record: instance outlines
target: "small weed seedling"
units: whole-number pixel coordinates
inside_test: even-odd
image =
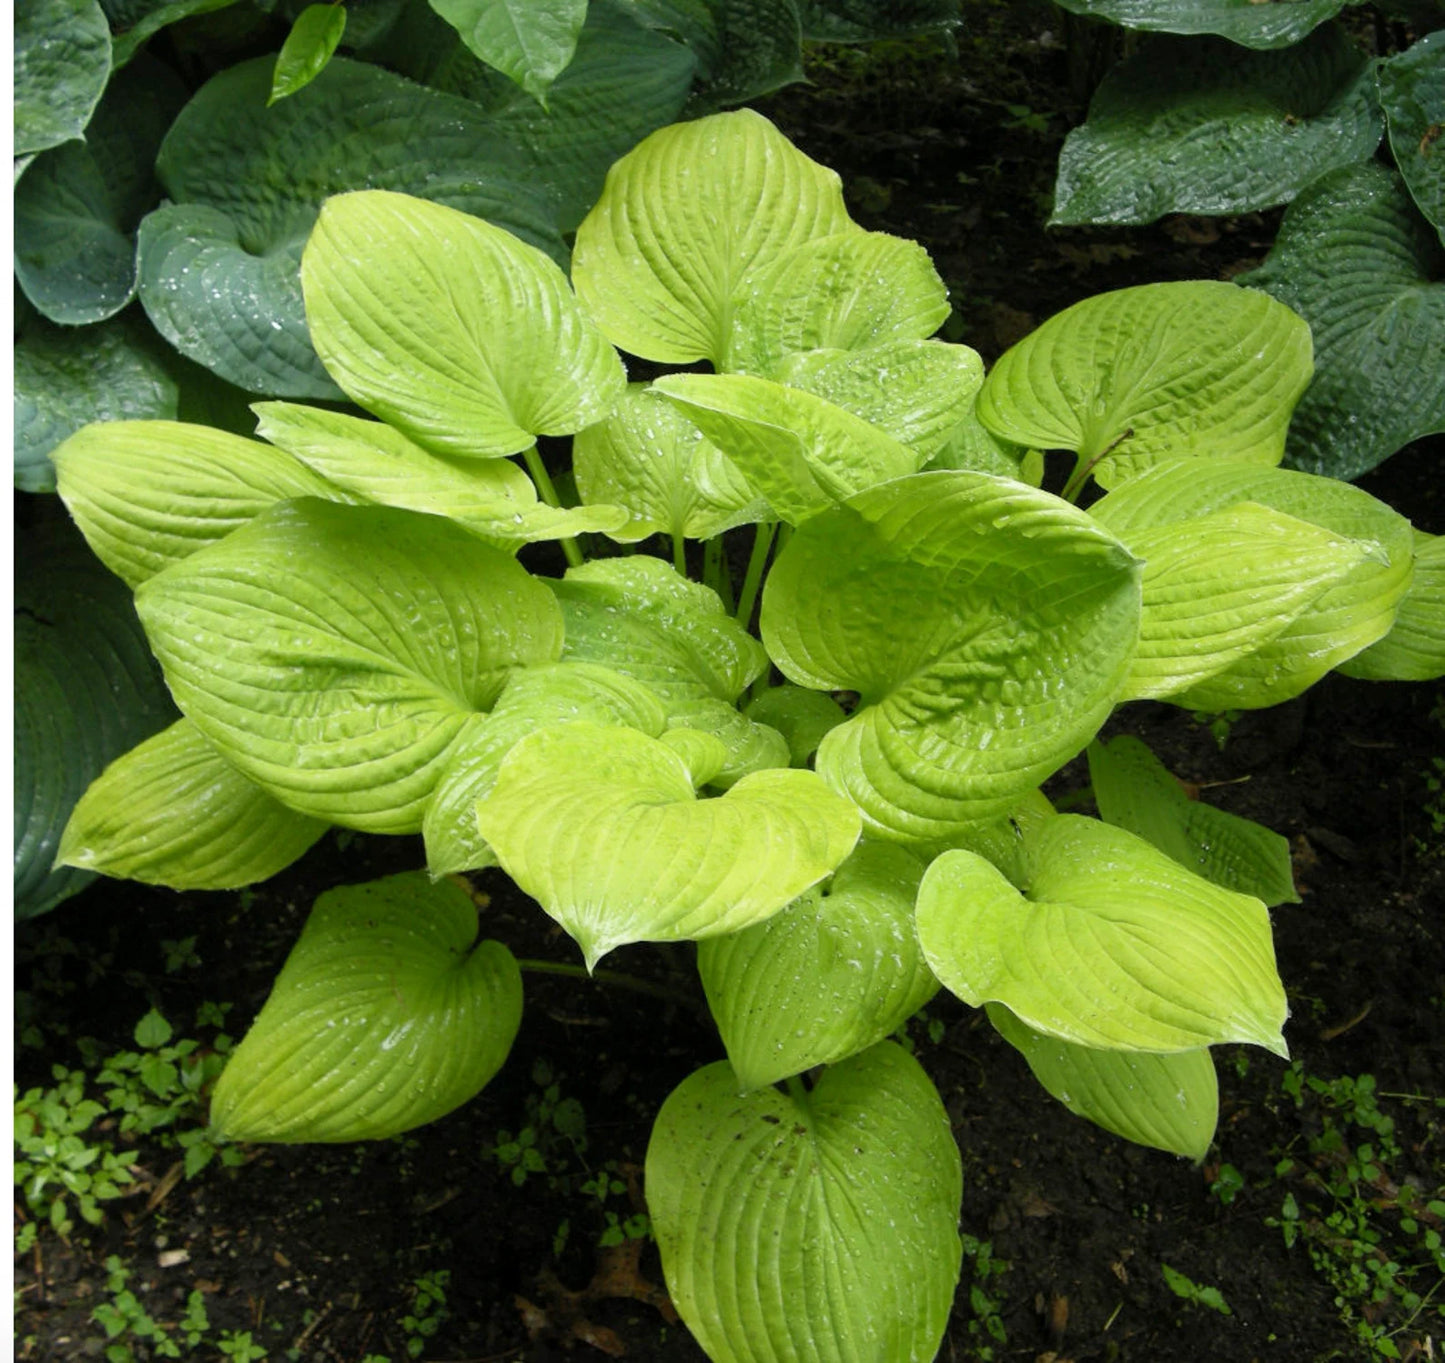
[[[989,1363],[995,1356],[993,1345],[985,1342],[985,1337],[999,1344],[1007,1344],[1007,1334],[1001,1315],[1005,1298],[1001,1283],[993,1282],[1007,1273],[1010,1264],[993,1257],[991,1242],[964,1233],[962,1239],[965,1259],[972,1267],[973,1280],[968,1294],[972,1314],[967,1327],[974,1346],[976,1357],[983,1363]]]
[[[450,1282],[450,1270],[436,1270],[418,1276],[413,1283],[413,1293],[411,1309],[401,1322],[406,1338],[406,1348],[409,1359],[419,1359],[430,1341],[449,1317],[450,1313],[446,1305],[446,1289]]]
[[[1180,1298],[1208,1308],[1224,1315],[1232,1315],[1231,1309],[1217,1288],[1196,1283],[1183,1273],[1161,1262],[1161,1270],[1167,1286]]]

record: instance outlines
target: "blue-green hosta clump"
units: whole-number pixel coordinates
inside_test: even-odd
[[[1308,328],[1268,295],[1223,284],[1160,285],[1093,298],[1050,321],[985,374],[976,354],[932,336],[948,311],[945,289],[920,248],[853,224],[836,175],[801,155],[761,116],[742,111],[659,130],[617,164],[577,235],[571,278],[540,248],[452,208],[379,189],[328,199],[300,262],[309,340],[349,409],[257,403],[260,439],[160,421],[90,425],[55,453],[59,492],[100,558],[127,582],[182,719],[113,763],[79,803],[60,850],[65,863],[179,887],[237,884],[269,874],[330,826],[424,836],[429,873],[326,894],[216,1093],[215,1123],[236,1140],[379,1138],[431,1119],[475,1094],[504,1060],[521,1009],[518,968],[502,944],[478,941],[474,907],[448,875],[498,865],[574,939],[587,968],[636,942],[697,941],[700,978],[729,1057],[694,1074],[662,1107],[646,1161],[651,1214],[677,1309],[715,1360],[926,1361],[937,1353],[958,1274],[961,1167],[938,1093],[891,1036],[941,987],[987,1016],[1061,1102],[1115,1133],[1198,1160],[1210,1146],[1218,1107],[1211,1046],[1246,1041],[1284,1055],[1285,994],[1275,969],[1268,908],[1294,896],[1281,840],[1184,799],[1143,746],[1093,741],[1114,706],[1141,697],[1228,708],[1274,704],[1342,665],[1374,677],[1440,674],[1440,555],[1399,516],[1355,488],[1276,467],[1312,364]],[[1103,820],[1055,813],[1040,784],[1087,748]],[[1073,452],[1065,497],[1026,482],[1024,450]],[[698,370],[628,384],[623,353]],[[753,538],[736,582],[721,551],[724,534]],[[555,490],[570,437],[575,505]],[[1087,512],[1074,499],[1092,477],[1109,491]]]

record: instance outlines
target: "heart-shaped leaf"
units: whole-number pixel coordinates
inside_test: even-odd
[[[1265,266],[1240,280],[1275,297],[1307,319],[1316,339],[1315,378],[1299,403],[1290,427],[1287,455],[1290,466],[1340,479],[1356,479],[1413,439],[1445,429],[1445,255],[1438,234],[1420,215],[1397,173],[1368,162],[1325,175],[1300,195],[1287,211]]]
[[[698,969],[739,1086],[751,1090],[856,1054],[891,1035],[937,992],[938,983],[922,958],[913,923],[913,906],[926,864],[907,849],[882,843],[862,842],[825,884],[814,888],[762,924],[698,944]]]
[[[278,1142],[338,1142],[386,1138],[440,1118],[475,1096],[501,1067],[519,1027],[522,1009],[521,972],[508,949],[496,941],[478,941],[477,910],[466,892],[452,882],[430,884],[423,873],[411,873],[328,891],[318,899],[260,1014],[227,1063],[212,1097],[212,1126],[232,1140]]]
[[[800,526],[776,562],[763,595],[761,626],[769,654],[791,681],[818,690],[859,692],[858,710],[823,739],[816,762],[820,775],[860,806],[870,835],[905,841],[938,841],[997,817],[1079,751],[1109,712],[1127,671],[1139,629],[1139,564],[1088,516],[1053,496],[1006,479],[968,472],[934,472],[888,482]]]
[[[793,766],[806,766],[826,734],[848,717],[843,709],[832,697],[819,692],[787,684],[769,687],[748,704],[746,712],[750,719],[778,730],[787,740]]]
[[[1078,14],[1096,17],[1130,28],[1184,34],[1217,34],[1247,48],[1266,49],[1295,45],[1319,25],[1333,18],[1353,0],[1291,0],[1289,4],[1259,3],[1255,0],[1059,0],[1063,8]]]
[[[993,865],[969,851],[947,852],[930,865],[918,894],[917,927],[925,958],[944,985],[972,1006],[999,1001],[1037,1031],[1092,1048],[1163,1052],[1190,1050],[1226,1041],[1250,1042],[1286,1056],[1281,1029],[1288,1011],[1276,970],[1268,911],[1260,901],[1209,883],[1133,834],[1080,816],[1060,815],[1041,822],[1026,838],[1030,878],[1022,894]]]
[[[1213,1061],[1207,1049],[1158,1054],[1088,1048],[1030,1029],[1003,1005],[990,1003],[986,1013],[997,1031],[1022,1054],[1041,1085],[1071,1111],[1128,1140],[1200,1161],[1208,1153],[1218,1121],[1218,1083]]]
[[[1087,121],[1069,134],[1060,156],[1052,224],[1147,224],[1168,213],[1238,214],[1288,202],[1321,173],[1372,157],[1385,127],[1376,99],[1374,66],[1338,27],[1329,27],[1282,51],[1253,51],[1219,38],[1154,38],[1106,75],[1090,105]]]
[[[717,1363],[789,1363],[806,1358],[811,1363],[931,1363],[947,1324],[962,1257],[956,1222],[962,1190],[961,1162],[941,1100],[920,1065],[897,1046],[887,1042],[829,1069],[811,1090],[764,1088],[740,1097],[738,1079],[724,1062],[690,1075],[666,1100],[655,1123],[646,1159],[646,1193],[670,1296],[691,1332]]]
[[[1380,63],[1377,69],[1380,100],[1386,114],[1392,154],[1418,208],[1445,238],[1445,167],[1438,143],[1445,116],[1445,31],[1438,31],[1425,36],[1402,53]]]
[[[1338,670],[1349,676],[1371,680],[1429,681],[1445,675],[1445,536],[1434,536],[1415,531],[1414,571],[1410,587],[1400,603],[1391,629],[1382,639],[1340,665]]]
[[[842,863],[858,838],[858,814],[809,771],[781,769],[750,773],[716,799],[696,800],[689,767],[667,744],[630,729],[577,721],[536,731],[511,749],[491,790],[477,806],[479,828],[504,868],[581,945],[589,970],[609,951],[630,941],[687,940],[736,931],[771,916]]]
[[[482,61],[507,75],[531,95],[545,103],[549,88],[572,59],[588,9],[587,0],[431,0],[432,7],[456,29],[469,49]]]
[[[976,410],[984,425],[1003,440],[1026,447],[1073,450],[1102,486],[1112,487],[1162,459],[1183,456],[1271,465],[1281,461],[1290,414],[1311,376],[1311,330],[1293,311],[1246,289],[1214,280],[1142,285],[1093,296],[1051,318],[1001,357],[981,389]]]
[[[112,762],[84,793],[65,827],[55,862],[130,880],[188,890],[234,889],[266,879],[294,862],[326,832],[326,823],[292,812],[243,775],[210,745],[190,721],[182,719]]]
[[[758,275],[796,245],[850,228],[838,176],[798,152],[767,119],[747,109],[664,128],[652,134],[612,167],[601,198],[578,228],[572,274],[579,296],[612,342],[630,353],[666,364],[710,359],[718,370],[729,368],[733,316]]]
[[[112,63],[109,25],[98,0],[24,0],[13,11],[13,156],[22,157],[81,137],[105,89]]]
[[[372,832],[416,832],[453,740],[474,714],[491,707],[512,669],[556,660],[562,645],[561,616],[549,591],[505,554],[438,518],[378,507],[352,507],[305,499],[277,504],[223,540],[150,578],[136,592],[137,607],[177,703],[221,754],[293,809],[322,819]]]
[[[717,39],[708,41],[714,55],[690,104],[701,113],[744,104],[805,78],[802,60],[802,36],[798,0],[704,0],[700,7],[695,0],[661,0],[666,9],[708,10]],[[681,31],[693,30],[698,22],[692,20],[676,26]],[[658,9],[657,0],[644,0],[650,8]]]

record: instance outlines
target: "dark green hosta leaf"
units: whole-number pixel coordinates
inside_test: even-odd
[[[223,539],[146,580],[136,592],[137,607],[178,704],[222,755],[294,810],[367,832],[417,832],[451,745],[473,716],[491,707],[512,669],[556,660],[562,645],[561,615],[549,591],[506,555],[440,518],[378,507],[357,507],[306,499],[276,504]]]
[[[1286,3],[1262,3],[1258,0],[1058,0],[1062,7],[1075,13],[1105,19],[1128,28],[1183,34],[1215,34],[1247,48],[1265,49],[1285,47],[1297,43],[1317,27],[1359,0],[1290,0]]]
[[[1055,315],[1004,354],[987,377],[976,404],[979,418],[992,433],[1016,446],[1073,450],[1102,486],[1111,487],[1163,459],[1181,456],[1271,465],[1281,461],[1290,414],[1311,376],[1311,330],[1294,312],[1235,285],[1214,280],[1143,285],[1093,296]]]
[[[57,854],[57,863],[180,890],[216,890],[236,888],[270,878],[306,852],[328,828],[325,823],[287,809],[218,754],[189,720],[182,719],[112,762],[83,795],[67,823]]]
[[[173,418],[177,413],[177,386],[148,343],[143,322],[127,316],[82,329],[62,329],[37,320],[25,324],[14,350],[14,481],[17,488],[30,492],[55,491],[57,474],[49,456],[65,439],[89,423],[148,418]]]
[[[1445,118],[1445,30],[1424,37],[1405,52],[1378,65],[1379,95],[1387,117],[1391,151],[1418,208],[1445,238],[1445,149],[1441,145],[1441,133]]]
[[[1093,1049],[1030,1029],[1002,1004],[989,1003],[986,1012],[997,1031],[1022,1054],[1041,1085],[1071,1111],[1130,1141],[1202,1161],[1212,1142],[1218,1119],[1218,1085],[1214,1065],[1208,1048],[1165,1054]]]
[[[1087,122],[1069,134],[1060,158],[1052,224],[1151,222],[1167,213],[1232,214],[1270,207],[1290,200],[1321,173],[1372,156],[1383,132],[1383,120],[1375,98],[1374,68],[1339,29],[1330,28],[1283,52],[1252,52],[1220,39],[1155,38],[1106,77],[1091,103]]]
[[[1294,885],[1289,844],[1284,837],[1259,824],[1191,798],[1142,741],[1126,734],[1106,743],[1095,741],[1088,749],[1090,776],[1100,815],[1105,821],[1146,839],[1176,861],[1217,884],[1262,900],[1268,907],[1300,901]]]
[[[1085,745],[1117,698],[1139,631],[1140,563],[1088,516],[1051,495],[1003,478],[967,472],[934,472],[893,480],[801,525],[777,560],[763,594],[762,631],[770,655],[789,680],[821,691],[858,691],[860,704],[849,720],[827,734],[818,750],[817,771],[861,807],[869,834],[900,841],[939,841],[1000,816]]]
[[[71,525],[59,520],[27,531],[17,546],[14,633],[14,814],[15,820],[14,903],[19,918],[43,913],[89,883],[93,872],[51,868],[66,820],[91,780],[112,760],[172,721],[175,712],[139,625],[126,588],[91,555]]]
[[[712,1359],[760,1363],[931,1363],[947,1324],[962,1259],[957,1223],[962,1187],[961,1162],[940,1097],[920,1066],[896,1045],[884,1043],[826,1071],[814,1087],[785,1094],[770,1086],[741,1097],[731,1067],[722,1061],[691,1075],[667,1098],[655,1123],[646,1158],[646,1194],[670,1296],[687,1326]]]
[[[414,84],[376,66],[335,58],[307,87],[268,109],[273,60],[262,57],[233,67],[209,81],[180,114],[162,146],[156,170],[173,203],[150,214],[140,226],[139,295],[158,330],[185,355],[248,391],[279,396],[336,398],[341,395],[310,346],[297,271],[303,248],[324,198],[359,187],[411,192],[492,221],[565,260],[548,203],[526,183],[526,164],[474,104]]]
[[[588,11],[588,0],[431,0],[432,7],[456,29],[469,49],[482,61],[506,75],[544,104],[550,87],[571,61]]]
[[[501,1067],[519,1027],[523,1003],[520,970],[505,945],[478,939],[477,912],[468,894],[452,882],[432,884],[419,872],[328,891],[319,898],[261,1013],[227,1063],[212,1098],[212,1123],[232,1140],[279,1142],[338,1142],[386,1138],[438,1119],[475,1096]]]
[[[162,28],[186,18],[229,7],[237,0],[101,0],[113,32],[113,64],[118,68],[130,62],[147,39]]]
[[[40,155],[21,180],[15,195],[15,267],[17,280],[37,309],[50,320],[67,325],[83,325],[111,317],[132,299],[135,289],[135,227],[160,196],[151,168],[163,136],[186,97],[184,88],[162,64],[145,60],[118,74],[109,84],[82,141],[72,141]]]
[[[1383,638],[1336,669],[1350,676],[1371,680],[1429,681],[1445,675],[1445,536],[1431,536],[1417,530],[1413,577],[1408,591],[1401,601],[1391,629]]]
[[[385,191],[363,191],[336,196],[326,202],[305,250],[301,275],[312,342],[330,374],[352,400],[437,454],[466,458],[506,456],[531,448],[539,435],[571,434],[604,417],[625,388],[625,373],[615,350],[579,307],[564,274],[548,256],[501,228],[438,203]]]
[[[1315,335],[1315,378],[1294,412],[1286,456],[1293,467],[1348,480],[1367,472],[1410,441],[1445,429],[1445,253],[1436,234],[1419,214],[1399,176],[1381,165],[1361,164],[1321,178],[1290,206],[1265,266],[1240,279],[1274,296],[1305,317]]]
[[[268,105],[295,93],[312,81],[329,62],[345,32],[347,15],[344,5],[338,3],[310,4],[298,15],[276,60]]]
[[[1229,1041],[1249,1042],[1286,1056],[1281,1030],[1288,1010],[1275,964],[1268,910],[1259,900],[1211,884],[1133,834],[1081,816],[1057,815],[1026,834],[1027,892],[1021,893],[991,863],[969,851],[947,852],[930,865],[919,892],[916,923],[925,958],[944,985],[972,1006],[1001,1002],[1032,1028],[1085,1047],[1171,1053]]]
[[[106,16],[97,0],[18,0],[13,14],[13,156],[25,156],[81,137],[105,88],[112,66],[111,38]]]
[[[926,863],[905,848],[864,841],[825,884],[812,889],[763,924],[698,944],[698,969],[739,1086],[751,1090],[854,1055],[891,1035],[936,993],[939,984],[924,962],[913,926],[913,904]]]
[[[859,833],[857,812],[811,772],[786,768],[749,773],[718,798],[697,800],[690,765],[669,744],[629,728],[578,721],[537,730],[511,748],[489,793],[476,805],[479,829],[507,873],[579,942],[590,971],[606,953],[629,942],[697,939],[739,930],[770,917],[837,867],[851,851]]]
[[[801,0],[800,6],[804,35],[810,41],[869,42],[879,39],[954,28],[961,22],[961,0]]]

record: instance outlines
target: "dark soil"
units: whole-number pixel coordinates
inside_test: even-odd
[[[434,1362],[614,1357],[683,1363],[703,1356],[668,1311],[654,1251],[597,1250],[609,1211],[622,1220],[640,1210],[640,1168],[654,1111],[686,1074],[721,1055],[687,949],[629,948],[610,963],[673,997],[547,975],[528,975],[524,1026],[505,1069],[472,1104],[409,1137],[361,1146],[256,1148],[244,1166],[175,1179],[176,1150],[142,1145],[140,1190],[67,1244],[47,1232],[17,1265],[17,1357],[36,1360],[102,1357],[105,1338],[90,1314],[107,1296],[103,1260],[115,1253],[132,1268],[131,1288],[156,1320],[173,1324],[199,1287],[215,1329],[250,1330],[272,1359],[359,1363],[370,1353],[406,1359],[416,1279],[446,1270],[445,1321],[421,1353]],[[1300,1105],[1281,1087],[1289,1067],[1261,1051],[1220,1049],[1221,1115],[1216,1148],[1202,1167],[1125,1143],[1066,1113],[977,1014],[942,994],[910,1036],[950,1110],[966,1168],[962,1227],[1007,1268],[981,1276],[968,1260],[941,1359],[1118,1360],[1367,1360],[1358,1326],[1388,1329],[1402,1358],[1436,1357],[1445,1328],[1437,1270],[1420,1266],[1409,1286],[1436,1296],[1412,1320],[1398,1293],[1375,1303],[1322,1271],[1345,1234],[1317,1180],[1338,1175],[1346,1156],[1310,1148],[1332,1126],[1350,1148],[1367,1135],[1308,1087]],[[1287,1037],[1304,1075],[1327,1081],[1373,1074],[1400,1149],[1362,1190],[1379,1241],[1365,1268],[1415,1252],[1396,1208],[1400,1184],[1445,1196],[1445,933],[1445,811],[1427,779],[1445,744],[1442,685],[1371,685],[1333,676],[1291,705],[1239,717],[1222,748],[1204,723],[1168,705],[1129,705],[1110,727],[1139,734],[1208,801],[1268,824],[1292,840],[1301,902],[1274,912],[1279,965],[1293,1005]],[[862,223],[924,241],[956,293],[952,333],[990,358],[1057,308],[1107,288],[1165,278],[1226,277],[1263,256],[1271,222],[1179,220],[1129,232],[1043,231],[1057,143],[1082,104],[1057,10],[983,5],[956,58],[925,40],[862,57],[834,52],[811,87],[782,92],[766,109],[811,155],[841,170]],[[423,863],[420,842],[331,835],[276,881],[243,894],[178,894],[104,881],[18,934],[18,988],[42,1044],[20,1049],[19,1086],[47,1083],[51,1063],[79,1065],[78,1038],[130,1049],[135,1021],[156,1005],[184,1032],[201,1002],[231,1002],[234,1035],[256,1014],[317,893]],[[572,944],[498,873],[481,873],[484,929],[523,956],[575,961]],[[1436,443],[1404,451],[1365,483],[1427,530],[1445,533]],[[586,1152],[553,1132],[541,1145],[548,1168],[516,1183],[495,1148],[535,1119],[551,1084],[586,1115]],[[1221,1294],[1231,1315],[1183,1299],[1165,1284],[1164,1263]],[[195,935],[200,964],[166,974],[161,942]],[[582,1186],[603,1167],[626,1189],[601,1201]],[[1290,1249],[1278,1223],[1291,1195],[1303,1229]],[[1077,764],[1056,778],[1055,795],[1085,782]]]

